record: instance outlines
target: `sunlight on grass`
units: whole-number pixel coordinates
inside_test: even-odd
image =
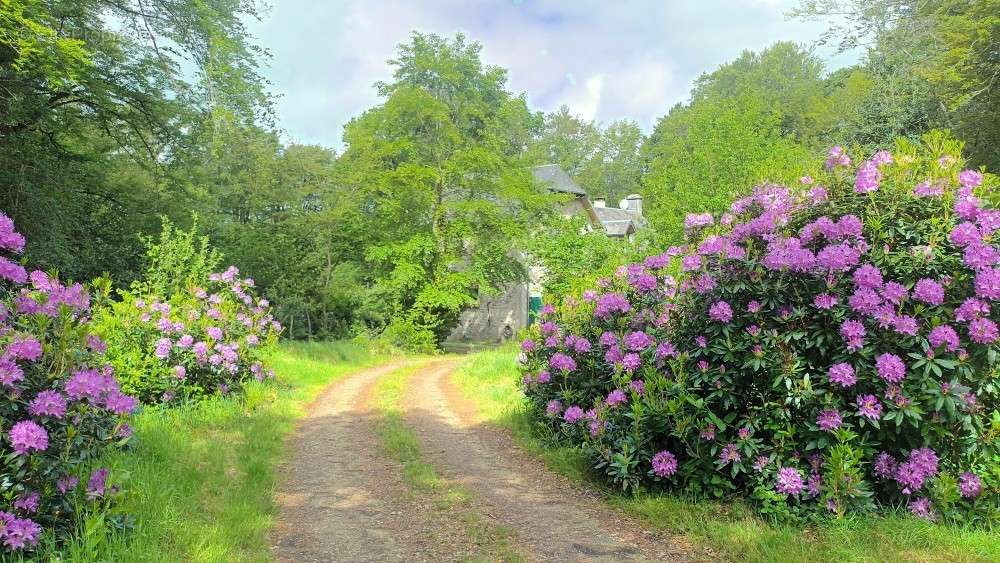
[[[447,515],[449,527],[456,526],[474,549],[476,556],[468,561],[492,561],[517,562],[525,560],[512,545],[512,532],[488,520],[476,509],[474,496],[466,489],[440,477],[433,464],[424,459],[418,434],[403,420],[403,394],[408,382],[414,375],[427,366],[426,362],[397,370],[380,380],[375,389],[373,404],[379,416],[377,430],[387,454],[402,464],[404,481],[414,494],[424,495],[443,514]]]
[[[607,503],[655,527],[677,535],[706,551],[706,557],[746,561],[1000,561],[1000,535],[984,531],[932,524],[900,513],[880,517],[851,517],[806,527],[775,525],[755,515],[751,509],[740,501],[722,503],[685,499],[672,495],[647,493],[628,497],[605,489]],[[453,381],[477,406],[484,420],[510,430],[519,446],[542,459],[549,468],[576,481],[587,479],[591,474],[587,460],[577,449],[550,444],[534,427],[524,408],[523,395],[519,389],[515,347],[506,348],[471,355],[454,375]]]
[[[215,398],[180,408],[148,408],[133,420],[136,437],[134,450],[115,454],[105,461],[125,486],[114,512],[127,516],[135,528],[122,534],[107,530],[99,520],[90,521],[86,536],[68,549],[69,561],[149,562],[154,561],[269,561],[267,534],[271,526],[276,508],[273,495],[276,486],[277,466],[287,453],[285,440],[305,407],[331,381],[384,359],[371,355],[366,349],[349,342],[283,344],[272,359],[277,383],[250,383],[243,397]]]

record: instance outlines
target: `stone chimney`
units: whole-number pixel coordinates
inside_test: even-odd
[[[629,194],[626,199],[627,204],[626,208],[634,213],[638,217],[642,217],[642,213],[643,197],[638,194]]]
[[[592,204],[594,208],[605,208],[606,206],[606,202],[605,198],[595,198],[592,200]]]

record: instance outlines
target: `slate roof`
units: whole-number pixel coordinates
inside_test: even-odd
[[[537,166],[532,169],[532,173],[536,180],[547,185],[548,189],[558,192],[573,194],[579,196],[587,196],[586,191],[581,188],[569,175],[556,164],[546,164],[548,165]]]

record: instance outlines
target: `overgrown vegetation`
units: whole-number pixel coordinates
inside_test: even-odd
[[[92,512],[79,520],[77,539],[59,551],[70,561],[270,561],[268,537],[275,513],[276,469],[286,454],[286,438],[305,407],[326,386],[337,379],[380,360],[361,345],[346,341],[321,343],[283,343],[271,359],[277,374],[276,383],[249,382],[241,395],[217,396],[179,407],[160,406],[146,409],[132,420],[135,447],[103,458],[122,491],[113,510]],[[125,529],[114,525],[123,518]]]
[[[991,531],[930,523],[897,510],[880,516],[852,516],[837,520],[829,519],[798,525],[777,522],[742,503],[690,499],[680,496],[641,492],[626,495],[617,489],[601,488],[608,505],[640,519],[645,524],[679,536],[705,552],[705,558],[744,561],[886,561],[909,560],[949,561],[992,561],[1000,557],[1000,539]],[[510,430],[519,446],[544,460],[548,467],[576,481],[599,487],[600,477],[581,450],[556,442],[547,428],[534,423],[519,385],[520,376],[516,349],[510,348],[475,354],[454,374],[454,381],[475,404],[486,421]]]

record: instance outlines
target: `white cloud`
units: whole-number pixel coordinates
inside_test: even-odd
[[[778,40],[810,41],[823,26],[811,22],[786,21],[782,13],[795,4],[794,0],[701,0],[697,3],[651,0],[562,2],[554,0],[349,0],[334,3],[309,0],[283,0],[263,24],[253,26],[258,38],[275,56],[267,74],[283,97],[278,104],[278,118],[290,139],[339,147],[342,127],[348,120],[379,102],[372,83],[392,77],[387,61],[412,30],[450,35],[460,31],[483,44],[483,61],[508,68],[510,89],[525,93],[533,109],[552,111],[565,104],[586,118],[604,122],[624,118],[635,119],[646,131],[674,104],[685,99],[694,78],[749,49],[761,49]]]

